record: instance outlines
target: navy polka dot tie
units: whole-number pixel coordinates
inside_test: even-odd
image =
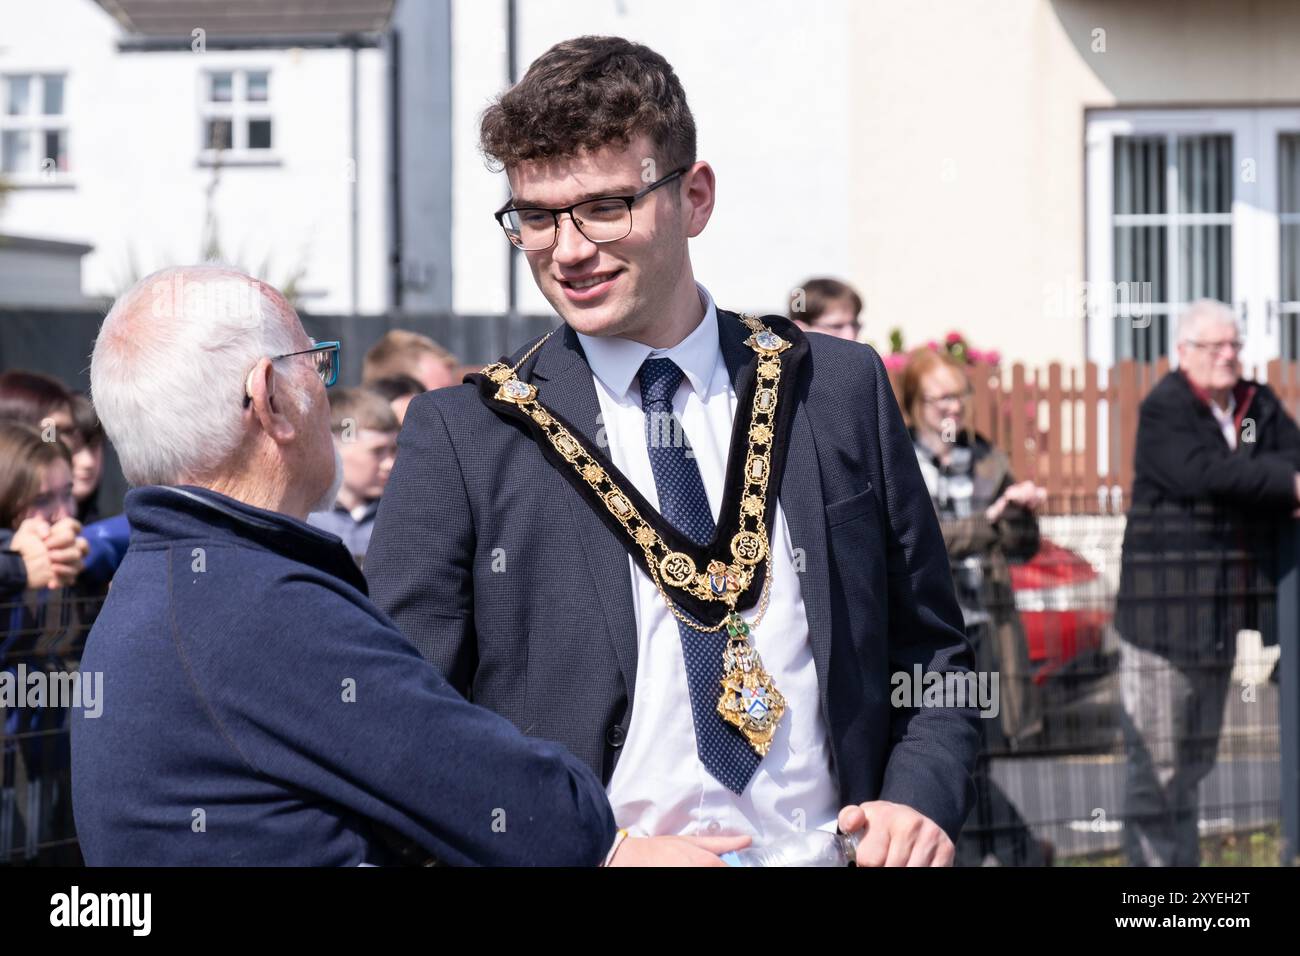
[[[640,368],[639,379],[647,445],[662,516],[682,534],[700,546],[710,542],[715,525],[696,460],[672,407],[673,398],[685,374],[670,358],[647,359]],[[725,722],[715,711],[723,673],[722,657],[727,643],[726,630],[706,633],[677,620],[684,656],[699,758],[709,773],[730,790],[742,794],[762,759],[735,728]]]

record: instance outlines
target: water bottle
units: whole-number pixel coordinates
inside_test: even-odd
[[[756,846],[723,854],[720,858],[730,866],[753,867],[843,867],[855,862],[859,838],[857,833],[844,834],[819,830],[805,832],[795,832],[766,845]]]

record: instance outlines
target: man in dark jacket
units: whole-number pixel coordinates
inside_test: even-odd
[[[1204,300],[1192,304],[1179,322],[1177,370],[1167,375],[1142,402],[1136,443],[1135,476],[1124,541],[1115,626],[1121,635],[1121,698],[1129,762],[1124,814],[1125,848],[1133,865],[1198,865],[1197,786],[1213,767],[1239,629],[1272,630],[1271,607],[1261,599],[1271,593],[1277,526],[1291,517],[1300,499],[1300,430],[1267,385],[1241,379],[1239,331],[1232,311],[1221,303]]]
[[[714,211],[715,173],[696,153],[695,126],[679,79],[662,55],[622,38],[587,36],[553,45],[482,117],[482,148],[505,168],[512,200],[497,213],[504,240],[523,250],[535,282],[565,324],[464,384],[416,397],[409,407],[365,566],[377,603],[452,683],[532,735],[563,743],[604,779],[617,822],[632,834],[619,853],[641,862],[719,864],[725,838],[770,843],[806,829],[859,832],[858,865],[949,865],[973,799],[979,716],[965,692],[918,697],[923,671],[933,685],[970,687],[973,666],[940,532],[881,359],[871,348],[828,335],[805,335],[784,316],[746,317],[719,307],[695,277],[689,251]],[[898,695],[899,677],[918,692]]]
[[[100,673],[106,690],[102,715],[79,709],[72,727],[74,808],[81,847],[90,865],[353,865],[433,858],[451,864],[598,864],[609,852],[616,835],[611,811],[596,776],[560,746],[521,735],[508,721],[461,698],[368,600],[365,581],[341,541],[304,523],[315,504],[334,501],[338,473],[324,389],[337,377],[337,342],[314,347],[287,302],[271,288],[239,274],[204,267],[152,275],[118,301],[102,326],[90,369],[97,408],[135,490],[126,497],[132,541],[87,644],[81,669]]]

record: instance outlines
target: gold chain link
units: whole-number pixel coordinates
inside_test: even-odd
[[[738,531],[731,540],[732,563],[713,557],[701,574],[688,554],[670,551],[654,527],[644,520],[626,492],[619,488],[581,440],[574,436],[537,401],[537,386],[518,380],[517,369],[547,341],[556,329],[546,335],[510,369],[499,361],[482,371],[498,388],[495,399],[517,405],[531,417],[556,452],[568,461],[643,552],[651,578],[671,614],[682,624],[705,633],[715,633],[728,626],[728,640],[723,656],[722,692],[715,709],[722,719],[739,730],[759,757],[767,756],[786,703],[749,640],[750,627],[757,628],[769,607],[773,576],[773,557],[766,526],[767,492],[776,437],[776,414],[781,373],[780,353],[792,346],[754,317],[742,314],[741,320],[753,333],[745,342],[758,354],[739,513]],[[668,594],[667,583],[702,600],[724,602],[729,610],[717,625],[703,625],[687,615]],[[735,609],[740,597],[752,584],[753,568],[766,558],[765,573],[755,619],[747,625]]]
[[[714,633],[722,629],[727,623],[729,615],[717,624],[708,626],[696,621],[678,608],[661,583],[654,562],[648,562],[651,572],[651,577],[669,610],[678,621],[703,633]],[[757,628],[766,612],[770,596],[770,588],[772,577],[771,566],[772,558],[769,553],[757,614],[751,623],[751,627]],[[734,600],[728,603],[732,613],[735,613]]]
[[[704,626],[687,617],[670,597],[661,576],[661,567],[677,567],[680,580],[667,582],[701,600],[724,601],[735,614],[735,602],[752,582],[752,566],[767,557],[765,574],[755,626],[761,621],[770,600],[771,556],[765,519],[767,493],[781,375],[780,353],[790,345],[777,337],[778,345],[770,347],[757,344],[756,336],[771,332],[761,321],[747,314],[740,319],[754,334],[747,342],[760,355],[751,412],[738,531],[731,541],[733,561],[726,565],[716,559],[700,574],[687,554],[671,551],[653,527],[645,521],[630,500],[580,442],[539,403],[535,386],[525,385],[515,377],[517,371],[558,329],[551,330],[511,367],[496,362],[482,371],[499,386],[496,399],[523,407],[558,453],[568,461],[643,551],[651,577],[673,615],[684,624],[709,634],[725,627],[727,618],[712,626]],[[716,573],[735,580],[736,587],[724,586],[722,595],[714,593],[710,577]],[[511,395],[506,386],[518,385],[524,395]]]
[[[517,373],[518,368],[539,349],[543,346],[546,342],[559,328],[552,330],[545,335],[517,362],[509,369],[512,374]]]

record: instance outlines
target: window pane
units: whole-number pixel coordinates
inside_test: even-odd
[[[1116,226],[1114,232],[1114,282],[1119,283],[1150,283],[1150,302],[1168,302],[1166,285],[1167,275],[1166,260],[1167,226]]]
[[[230,102],[233,97],[233,75],[229,72],[210,73],[209,100],[215,102]]]
[[[1115,316],[1115,342],[1116,358],[1120,360],[1132,359],[1144,362],[1154,362],[1167,353],[1169,322],[1168,314],[1154,313],[1137,321],[1121,316]]]
[[[1281,272],[1281,301],[1286,302],[1300,302],[1300,223],[1283,223],[1281,227]]]
[[[43,76],[43,97],[42,110],[43,114],[48,116],[57,115],[62,115],[63,111],[64,87],[64,77],[60,75],[48,75]]]
[[[5,112],[8,116],[23,115],[28,112],[30,99],[31,75],[11,75],[6,78]]]
[[[1280,349],[1282,358],[1293,361],[1300,358],[1300,315],[1295,310],[1300,308],[1300,133],[1279,134],[1278,149],[1279,171],[1280,267],[1279,278],[1280,326]]]
[[[1284,133],[1279,136],[1280,198],[1280,212],[1285,213],[1300,213],[1300,133]]]
[[[0,172],[8,173],[31,172],[30,147],[30,134],[25,131],[15,131],[9,130],[0,135]]]
[[[1234,179],[1232,169],[1232,138],[1228,135],[1184,136],[1178,138],[1179,190],[1179,211],[1187,213],[1231,213]]]
[[[50,171],[67,172],[67,160],[66,151],[67,135],[65,130],[50,130],[43,133],[44,147],[41,166],[43,172]]]
[[[271,129],[271,121],[267,119],[248,120],[248,149],[270,149],[272,144]]]
[[[1231,227],[1227,225],[1193,225],[1179,227],[1179,301],[1188,302],[1205,297],[1230,302],[1232,295],[1231,270]]]
[[[1107,304],[1114,313],[1116,358],[1134,358],[1144,361],[1152,361],[1165,353],[1165,316],[1149,311],[1151,306],[1162,307],[1167,301],[1167,256],[1166,247],[1168,226],[1124,226],[1114,226],[1114,278],[1116,290],[1106,293],[1113,298]]]
[[[204,148],[214,150],[229,149],[231,145],[232,122],[227,119],[211,119],[206,122]]]
[[[1168,260],[1169,213],[1167,197],[1168,149],[1165,136],[1116,136],[1113,146],[1113,211],[1118,216],[1149,216],[1156,221],[1117,223],[1114,229],[1113,278],[1116,285],[1110,305],[1114,316],[1116,358],[1153,361],[1167,352],[1169,277]]]
[[[1279,135],[1278,149],[1280,182],[1279,187],[1281,228],[1280,243],[1280,300],[1284,303],[1300,301],[1300,136],[1299,133],[1289,133]]]
[[[1194,215],[1221,215],[1226,218],[1231,212],[1234,186],[1232,137],[1228,135],[1179,136],[1177,141],[1178,163],[1178,212]],[[1231,254],[1232,233],[1230,223],[1197,222],[1178,227],[1178,294],[1180,302],[1189,302],[1202,297],[1232,301]]]
[[[1166,140],[1162,137],[1127,137],[1117,136],[1114,140],[1114,212],[1118,214],[1157,214],[1166,212]]]
[[[254,71],[247,74],[247,100],[257,102],[266,102],[269,97],[269,77],[267,71]]]

